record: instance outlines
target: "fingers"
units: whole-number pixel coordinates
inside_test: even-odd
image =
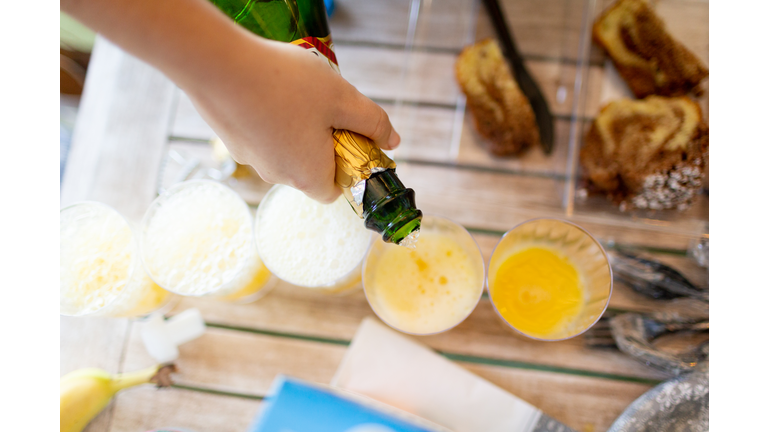
[[[300,190],[305,193],[308,197],[323,204],[332,204],[339,196],[342,193],[340,188],[333,182],[329,183],[325,182],[322,183],[318,182],[313,182],[307,185],[300,185],[303,187],[298,187],[299,185],[294,185],[295,188]]]
[[[358,133],[372,139],[381,149],[390,150],[400,146],[400,136],[393,128],[386,112],[378,105],[351,87],[350,98],[340,98],[342,104],[336,117],[333,127],[337,129],[345,129]]]
[[[329,177],[328,173],[319,175],[307,171],[298,173],[294,172],[290,177],[278,178],[265,174],[261,171],[257,170],[257,172],[264,182],[271,184],[285,184],[301,191],[310,198],[323,204],[329,204],[335,201],[342,192],[335,182],[335,165],[333,165]],[[318,170],[324,167],[327,168],[327,165],[319,166],[315,166]]]
[[[315,159],[311,159],[298,163],[298,159],[294,161],[296,164],[293,171],[290,176],[289,185],[303,192],[309,197],[323,204],[329,204],[335,201],[341,193],[341,190],[335,182],[336,165],[335,164],[335,153],[331,150],[332,146],[329,141],[329,151],[315,155]]]

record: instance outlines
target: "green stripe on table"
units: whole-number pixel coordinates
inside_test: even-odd
[[[225,391],[201,387],[178,384],[172,384],[171,387],[177,389],[192,391],[216,395],[234,397],[247,399],[254,400],[263,400],[266,396],[235,392]]]
[[[659,384],[661,380],[623,375],[568,368],[530,363],[512,360],[496,359],[490,358],[443,352],[438,351],[438,353],[451,360],[469,363],[513,368],[566,374],[578,376],[609,379],[613,380],[646,384]]]
[[[683,249],[667,248],[656,247],[640,245],[626,244],[618,243],[611,247],[603,244],[603,247],[609,250],[615,249],[616,247],[623,248],[629,248],[640,251],[653,254],[683,256],[687,256],[687,251]],[[505,234],[505,231],[475,227],[465,226],[465,227],[470,233],[477,234],[501,237]]]
[[[244,332],[262,335],[314,342],[337,345],[348,346],[351,342],[350,340],[330,338],[305,335],[266,330],[251,328],[247,327],[233,326],[206,322],[207,327],[229,330]]]
[[[500,359],[437,351],[435,352],[451,360],[469,363],[505,367],[519,369],[558,373],[577,376],[608,379],[612,380],[645,384],[659,384],[661,380],[633,376],[598,372],[586,370],[536,364],[520,361]],[[345,346],[350,346],[351,340],[313,336],[252,328],[213,323],[205,323],[208,327],[249,333],[297,340]]]

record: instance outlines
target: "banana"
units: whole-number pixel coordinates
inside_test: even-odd
[[[60,432],[80,432],[110,401],[118,391],[130,387],[151,382],[163,387],[171,385],[170,373],[177,371],[173,364],[167,365],[158,365],[134,372],[115,375],[114,376],[103,370],[94,368],[81,369],[70,373],[62,377],[60,383]]]

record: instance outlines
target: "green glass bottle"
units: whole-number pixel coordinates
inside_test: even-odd
[[[404,187],[395,172],[395,163],[367,138],[349,131],[335,130],[334,135],[337,169],[336,180],[353,209],[365,220],[366,227],[382,235],[383,241],[408,246],[414,245],[417,238],[423,214],[416,207],[414,190]],[[269,39],[292,43],[313,51],[327,58],[330,67],[339,72],[334,53],[323,0],[209,0],[236,22],[252,32]]]
[[[375,174],[368,179],[363,201],[365,224],[367,228],[382,234],[383,241],[410,246],[415,243],[422,217],[422,212],[416,208],[414,190],[409,188],[405,188],[392,168]]]

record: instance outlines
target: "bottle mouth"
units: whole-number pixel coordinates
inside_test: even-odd
[[[414,191],[409,188],[405,188],[392,168],[375,174],[368,179],[363,199],[365,224],[367,228],[381,234],[384,241],[390,243],[398,244],[411,233],[420,228],[423,215],[421,211],[416,208]]]
[[[385,229],[382,237],[384,241],[400,245],[411,233],[420,229],[423,213],[417,209],[409,209],[399,215],[387,225],[387,229]],[[413,243],[415,246],[415,241]]]

